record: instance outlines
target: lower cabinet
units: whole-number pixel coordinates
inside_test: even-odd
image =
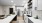
[[[11,21],[17,21],[17,14],[14,19],[13,17],[13,20]]]
[[[33,23],[28,17],[27,15],[24,15],[24,22],[27,23]]]
[[[28,16],[24,15],[24,22],[27,23],[28,23]]]
[[[33,23],[29,18],[28,19],[28,23]]]

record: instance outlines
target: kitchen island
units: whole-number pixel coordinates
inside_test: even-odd
[[[0,23],[10,23],[16,15],[12,15],[11,13],[11,15],[3,19],[0,19]]]

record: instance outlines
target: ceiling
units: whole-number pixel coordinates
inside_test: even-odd
[[[0,0],[0,5],[14,5],[18,6],[22,6],[29,0]]]

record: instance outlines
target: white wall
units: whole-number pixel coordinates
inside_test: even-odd
[[[24,8],[28,8],[28,4],[27,2],[24,6]]]
[[[15,6],[0,6],[0,15],[5,15],[3,14],[8,15],[9,13],[9,8],[13,8],[13,12],[15,12]]]
[[[1,5],[0,8],[0,15],[3,15],[3,9]]]
[[[17,7],[17,9],[21,9],[19,10],[24,11],[24,7]]]
[[[15,6],[3,6],[3,11],[4,9],[3,13],[6,15],[10,14],[9,13],[9,8],[13,8],[13,13],[15,9]]]

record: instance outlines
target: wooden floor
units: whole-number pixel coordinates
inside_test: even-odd
[[[23,16],[17,16],[17,20],[23,20]]]
[[[17,21],[12,21],[12,23],[24,23],[23,17],[21,16],[17,16]]]

